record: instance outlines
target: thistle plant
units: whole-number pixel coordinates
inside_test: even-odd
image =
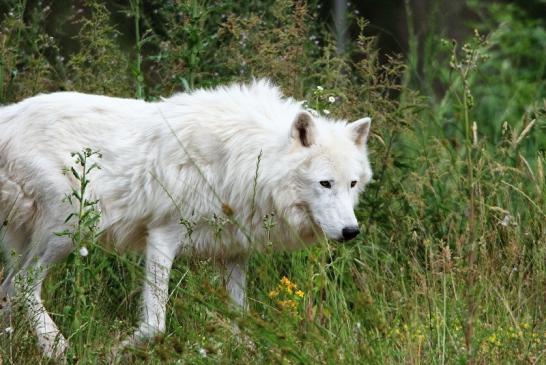
[[[81,326],[83,308],[88,306],[85,291],[85,284],[93,281],[94,275],[88,261],[89,251],[95,246],[101,233],[99,230],[100,212],[98,208],[98,200],[92,200],[88,198],[89,174],[95,170],[100,169],[99,165],[91,160],[95,158],[101,158],[101,154],[87,147],[81,152],[77,152],[70,154],[74,159],[75,165],[65,170],[65,174],[70,174],[79,184],[78,188],[73,188],[70,194],[66,195],[66,200],[75,210],[66,217],[65,223],[72,223],[73,229],[58,233],[58,235],[71,237],[75,249],[69,260],[69,266],[73,268],[67,279],[74,288],[76,297],[74,303],[74,307],[67,305],[64,309],[65,314],[73,314],[72,329],[78,331]]]
[[[100,218],[100,213],[97,208],[98,200],[88,200],[87,195],[87,188],[90,182],[88,177],[91,172],[96,169],[101,169],[97,163],[89,164],[89,160],[94,156],[101,158],[101,154],[88,148],[80,152],[70,154],[75,160],[76,167],[82,171],[78,172],[74,166],[64,171],[70,174],[79,182],[79,188],[73,188],[71,193],[66,196],[66,201],[77,208],[77,211],[72,213],[66,218],[65,223],[70,221],[76,219],[74,232],[66,231],[61,235],[70,235],[77,248],[82,249],[86,243],[91,243],[96,242],[100,233],[98,231],[98,225]]]

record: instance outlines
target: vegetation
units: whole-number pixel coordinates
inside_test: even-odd
[[[87,0],[83,9],[54,10],[78,29],[75,41],[63,46],[46,29],[53,10],[40,4],[30,7],[24,0],[7,2],[8,11],[0,17],[0,103],[14,102],[43,91],[73,90],[152,100],[181,91],[255,77],[270,77],[290,94],[322,113],[350,120],[369,115],[374,121],[369,146],[376,178],[361,198],[357,211],[363,233],[353,242],[342,244],[322,240],[317,246],[292,254],[268,252],[251,256],[249,289],[250,311],[244,315],[230,306],[218,271],[210,261],[179,258],[171,279],[167,334],[149,347],[112,355],[117,343],[129,333],[138,316],[139,283],[143,280],[139,255],[114,253],[98,245],[96,204],[72,191],[74,232],[63,232],[73,238],[77,248],[68,260],[54,269],[44,288],[46,305],[70,343],[68,363],[381,363],[437,363],[546,363],[546,58],[546,25],[512,4],[479,5],[475,0],[467,2],[480,21],[470,25],[470,36],[457,42],[442,38],[444,30],[430,19],[430,31],[424,38],[415,35],[408,1],[410,48],[405,58],[386,54],[378,48],[376,39],[367,35],[368,23],[352,12],[351,19],[359,33],[345,53],[337,55],[333,36],[317,13],[318,1],[279,0],[239,3],[229,0],[209,2],[204,0],[151,1],[145,6],[138,0],[115,12],[96,0]],[[5,364],[47,363],[37,349],[28,324],[16,304],[10,326],[0,334],[0,356]],[[123,35],[116,27],[120,16],[132,24],[133,33]],[[85,168],[85,158],[94,151],[80,152],[77,163]],[[233,320],[238,324],[242,335],[233,335]]]

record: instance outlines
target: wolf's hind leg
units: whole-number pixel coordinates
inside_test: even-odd
[[[27,314],[37,336],[38,345],[45,355],[52,359],[61,359],[68,347],[68,343],[61,333],[44,306],[41,297],[42,284],[47,274],[47,268],[41,265],[37,265],[31,269],[26,271],[24,275],[19,275],[16,285],[23,294],[23,301]]]
[[[61,261],[72,251],[73,243],[69,237],[61,237],[54,233],[62,231],[64,227],[51,227],[45,231],[51,233],[43,233],[41,239],[36,238],[32,241],[42,243],[33,247],[27,256],[27,260],[18,274],[15,280],[16,291],[23,296],[24,304],[27,314],[34,328],[38,341],[39,346],[47,357],[54,359],[58,359],[63,356],[68,346],[68,343],[61,333],[46,309],[43,303],[41,296],[42,284],[51,266]]]
[[[23,229],[15,230],[10,225],[5,225],[0,231],[0,242],[3,248],[3,263],[2,272],[3,276],[0,288],[0,331],[11,325],[11,298],[14,294],[13,279],[18,269],[21,265],[21,250],[25,242],[29,242],[30,238]]]
[[[22,260],[14,268],[3,284],[2,289],[8,293],[12,300],[20,301],[37,337],[37,341],[45,356],[54,359],[60,359],[65,352],[68,344],[44,306],[41,296],[42,284],[51,266],[65,258],[71,252],[73,245],[69,237],[62,237],[55,234],[67,227],[61,225],[45,224],[43,229],[35,231],[26,250],[18,260]]]

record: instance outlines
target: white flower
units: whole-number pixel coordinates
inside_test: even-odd
[[[329,98],[328,96],[328,101],[331,103],[335,103],[336,100],[334,96],[330,96]]]
[[[14,331],[12,327],[8,327],[4,329],[4,332],[9,335],[10,334],[14,332],[12,331]]]
[[[323,109],[323,114],[328,115],[330,114],[330,111],[326,109]]]
[[[84,257],[88,256],[88,249],[84,246],[81,248],[80,248],[79,252],[82,257]]]
[[[199,351],[199,354],[203,357],[207,357],[207,351],[203,348],[199,348],[198,353]]]
[[[317,86],[317,90],[319,91],[323,91],[325,89],[321,86]]]
[[[511,220],[511,216],[508,214],[507,214],[500,223],[501,225],[506,227],[507,226],[508,226]]]

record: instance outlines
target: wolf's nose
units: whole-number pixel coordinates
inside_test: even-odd
[[[358,227],[356,226],[352,226],[350,227],[346,227],[342,229],[342,235],[344,240],[350,240],[357,236],[359,233],[360,232]]]

